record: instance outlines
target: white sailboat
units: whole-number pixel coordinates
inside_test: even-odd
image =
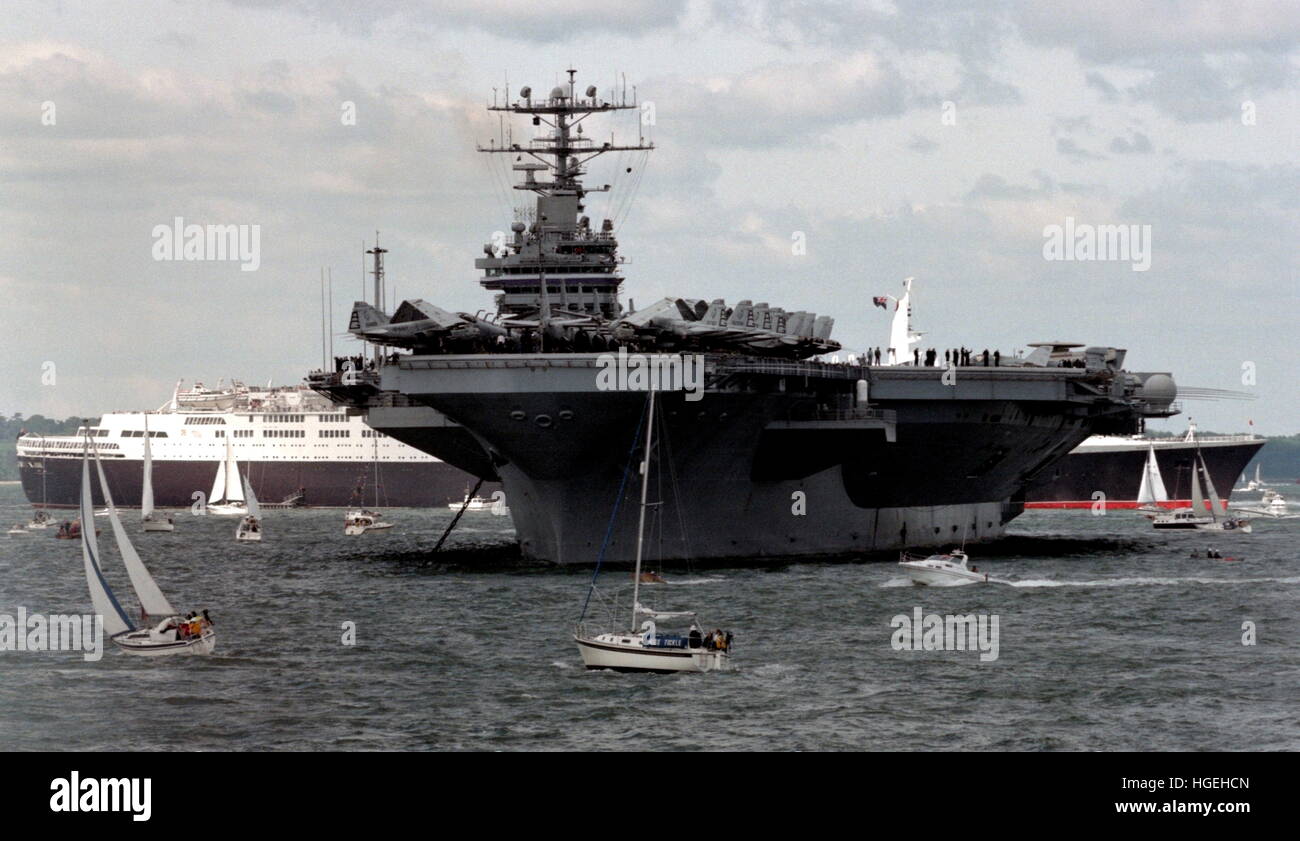
[[[1148,456],[1144,467],[1137,499],[1140,510],[1160,512],[1163,508],[1158,504],[1168,501],[1168,495],[1156,457],[1153,444],[1148,446]]]
[[[152,481],[152,465],[150,436],[148,428],[148,416],[146,413],[144,421],[144,434],[143,475],[141,509],[142,531],[147,532],[169,532],[174,531],[174,523],[172,515],[155,511]]]
[[[357,536],[373,531],[391,529],[394,524],[384,521],[382,513],[378,511],[380,490],[379,474],[378,437],[374,437],[374,469],[375,509],[368,509],[363,507],[350,509],[346,512],[344,534],[348,536]],[[364,488],[362,488],[361,499],[362,506],[364,506]]]
[[[640,507],[633,587],[631,625],[632,630],[589,632],[581,621],[573,637],[587,669],[609,669],[621,672],[648,672],[657,673],[702,672],[729,669],[732,634],[718,631],[706,636],[701,633],[694,612],[656,611],[639,603],[651,452],[653,448],[653,435],[656,391],[651,390],[648,398],[646,436],[641,471]],[[688,634],[659,634],[656,621],[691,624]],[[590,589],[595,589],[594,578]]]
[[[236,539],[242,541],[261,541],[263,536],[260,511],[256,497],[247,477],[241,477],[248,512],[241,520],[236,532]]]
[[[1258,462],[1257,464],[1254,478],[1247,483],[1245,487],[1245,491],[1256,491],[1261,490],[1265,487],[1265,483],[1262,481],[1260,473],[1261,466]]]
[[[46,467],[45,458],[43,455],[41,461],[42,493],[41,508],[35,511],[25,528],[31,530],[46,529],[55,523],[54,519],[45,508],[47,501],[46,478]]]
[[[94,528],[82,529],[80,535],[86,577],[92,603],[112,641],[121,650],[134,655],[155,656],[178,654],[208,654],[214,650],[216,641],[211,621],[204,615],[180,616],[161,591],[131,543],[116,511],[97,451],[88,437],[83,454],[80,512],[84,522],[88,522],[93,510],[89,467],[90,455],[93,450],[101,491],[108,508],[110,522],[118,550],[140,604],[142,628],[134,624],[113,592],[104,575]]]
[[[234,457],[229,438],[226,438],[226,451],[225,460],[219,463],[218,469],[206,508],[208,513],[225,516],[244,516],[248,511],[238,465]]]
[[[1193,466],[1191,481],[1191,508],[1181,508],[1152,517],[1153,528],[1165,530],[1197,529],[1195,530],[1251,533],[1252,527],[1249,519],[1231,516],[1230,512],[1226,513],[1203,458],[1198,450]],[[1206,501],[1201,489],[1203,481],[1209,497],[1209,510],[1206,514]]]

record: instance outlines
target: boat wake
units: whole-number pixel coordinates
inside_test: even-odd
[[[702,578],[678,580],[670,578],[661,583],[676,586],[691,586],[716,583],[724,581],[723,577],[707,577]]]
[[[1085,581],[1067,581],[1044,579],[1035,579],[997,582],[1020,588],[1155,586],[1195,584],[1212,585],[1220,584],[1233,585],[1263,583],[1292,584],[1300,584],[1300,576],[1278,578],[1213,578],[1195,577],[1177,578],[1147,577],[1104,579]]]

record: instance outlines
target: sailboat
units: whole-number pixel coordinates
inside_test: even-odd
[[[701,633],[694,612],[676,612],[658,611],[642,605],[639,600],[645,531],[650,464],[654,438],[655,391],[650,390],[648,400],[645,446],[641,466],[640,510],[638,526],[630,629],[590,633],[580,620],[573,637],[587,669],[610,669],[621,672],[648,672],[657,673],[703,672],[730,669],[731,634],[718,631],[706,636]],[[656,621],[690,623],[688,634],[659,634]],[[595,592],[594,576],[590,591]]]
[[[141,507],[142,528],[144,532],[174,532],[174,524],[172,516],[168,514],[155,512],[152,482],[152,463],[150,437],[148,427],[148,417],[146,413],[144,423],[144,434],[143,477]]]
[[[1257,462],[1254,479],[1248,482],[1245,487],[1245,491],[1258,491],[1264,489],[1267,485],[1262,481],[1260,473],[1261,465]]]
[[[350,509],[346,512],[344,534],[348,536],[358,536],[371,531],[383,530],[392,528],[393,524],[383,520],[383,514],[378,511],[380,490],[379,475],[378,442],[378,433],[374,435],[374,467],[375,509],[368,509],[363,507]],[[364,507],[364,486],[361,491],[361,503]]]
[[[241,520],[236,532],[236,539],[242,541],[261,541],[263,535],[258,502],[251,486],[246,476],[241,477],[248,512]]]
[[[248,510],[244,498],[244,493],[237,462],[234,457],[229,438],[226,438],[226,452],[224,461],[220,462],[206,508],[208,513],[226,516],[244,516]]]
[[[41,508],[35,511],[32,517],[26,525],[26,529],[32,530],[45,529],[54,524],[54,518],[44,509],[47,501],[46,486],[46,460],[43,453],[41,461],[42,493]]]
[[[1148,456],[1144,467],[1137,499],[1139,510],[1160,512],[1162,508],[1161,503],[1168,501],[1168,496],[1156,457],[1153,444],[1148,446]]]
[[[1249,534],[1253,528],[1249,519],[1231,516],[1230,512],[1226,513],[1203,458],[1198,448],[1196,453],[1191,480],[1191,508],[1182,508],[1152,517],[1153,526],[1157,529],[1192,529],[1208,531],[1237,531]],[[1201,489],[1203,480],[1209,499],[1209,512],[1206,516],[1206,501]]]
[[[144,656],[180,654],[209,654],[215,649],[215,633],[205,611],[203,617],[193,614],[183,617],[174,609],[150,574],[132,545],[116,511],[97,450],[87,437],[84,450],[80,502],[80,513],[83,522],[89,522],[93,512],[89,463],[93,452],[102,495],[108,507],[110,521],[118,550],[140,604],[142,627],[137,627],[128,616],[104,576],[94,528],[81,529],[80,538],[86,577],[92,603],[113,643],[127,653]]]

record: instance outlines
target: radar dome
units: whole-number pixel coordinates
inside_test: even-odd
[[[511,230],[515,233],[520,233],[524,232],[526,226],[521,222],[517,221],[511,224]]]
[[[531,87],[526,86],[521,89],[520,94],[521,98],[527,99],[531,99]]]
[[[1166,374],[1156,373],[1146,379],[1140,391],[1141,398],[1149,403],[1158,404],[1168,404],[1173,402],[1177,396],[1177,387],[1173,378]]]
[[[556,86],[551,92],[551,99],[564,99],[566,95],[562,87]]]

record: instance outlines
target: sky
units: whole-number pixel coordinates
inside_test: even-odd
[[[484,105],[527,84],[546,92],[573,66],[579,87],[634,92],[643,109],[587,123],[594,136],[654,142],[654,152],[608,155],[592,165],[588,182],[616,188],[588,201],[592,220],[613,216],[626,260],[624,296],[643,306],[663,296],[753,301],[834,316],[834,337],[851,350],[885,344],[890,314],[870,304],[915,276],[914,323],[930,346],[1013,349],[1048,339],[1127,348],[1129,370],[1171,372],[1181,385],[1242,391],[1254,400],[1185,402],[1183,415],[1151,427],[1181,431],[1190,415],[1200,428],[1276,435],[1300,432],[1298,315],[1300,15],[1294,2],[1132,2],[724,0],[370,0],[143,0],[6,3],[0,55],[0,412],[65,416],[161,406],[178,380],[296,383],[322,360],[321,270],[332,272],[334,353],[355,352],[345,319],[362,286],[362,250],[381,232],[392,300],[416,296],[467,313],[493,306],[471,263],[528,195],[503,188],[509,162],[474,150],[499,134],[500,122]],[[157,260],[156,227],[185,224],[258,226],[259,260],[251,272],[236,261]],[[1046,259],[1047,230],[1070,225],[1136,225],[1151,261]]]

